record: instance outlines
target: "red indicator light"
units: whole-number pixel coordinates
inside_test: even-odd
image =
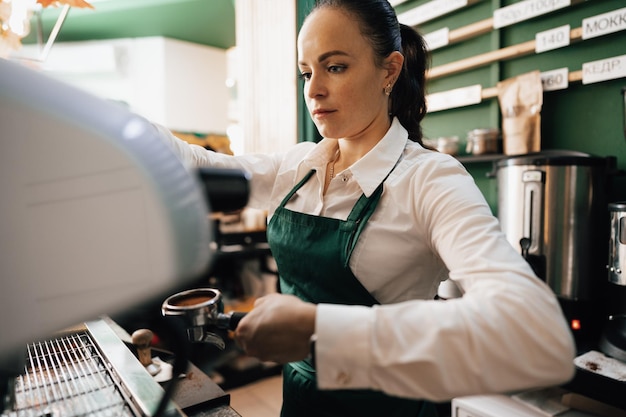
[[[571,328],[574,330],[579,330],[581,329],[581,325],[580,320],[576,319],[572,319],[574,320],[571,320]]]

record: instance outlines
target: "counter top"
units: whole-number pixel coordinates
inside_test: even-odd
[[[172,399],[186,414],[190,415],[189,410],[195,409],[204,410],[208,410],[221,407],[225,405],[229,407],[230,401],[230,396],[226,393],[201,370],[192,363],[189,363],[189,367],[185,376],[179,379],[172,395]]]

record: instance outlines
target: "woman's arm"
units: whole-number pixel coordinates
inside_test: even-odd
[[[440,401],[466,395],[493,393],[561,384],[573,376],[574,369],[573,360],[575,352],[573,339],[556,298],[548,286],[537,278],[521,255],[509,244],[472,179],[457,162],[434,158],[423,163],[416,176],[415,189],[406,192],[415,203],[416,223],[413,227],[425,228],[432,250],[443,260],[449,270],[449,277],[461,287],[464,293],[462,298],[444,301],[417,300],[371,308],[322,304],[318,306],[316,318],[316,357],[319,388],[330,389],[374,388],[394,395]]]
[[[189,168],[206,167],[233,168],[242,168],[241,164],[233,157],[229,155],[217,153],[206,149],[202,146],[191,144],[177,137],[168,129],[158,124],[154,124],[155,129],[157,129],[160,138],[169,145],[175,153]]]
[[[202,167],[237,169],[248,172],[251,176],[250,196],[248,206],[264,210],[268,210],[269,198],[282,162],[284,155],[279,153],[271,154],[250,154],[234,156],[215,152],[182,140],[174,135],[165,127],[154,124],[160,138],[167,143],[188,168],[192,169]]]

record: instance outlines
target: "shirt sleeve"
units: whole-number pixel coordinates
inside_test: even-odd
[[[461,396],[505,392],[560,384],[573,377],[574,342],[557,300],[550,288],[537,278],[521,255],[509,244],[472,178],[458,162],[436,159],[431,163],[427,162],[417,171],[414,189],[409,190],[409,197],[415,200],[416,226],[425,228],[432,249],[443,260],[450,272],[448,276],[464,290],[461,298],[446,300],[416,300],[392,304],[369,307],[320,304],[317,311],[316,326],[316,362],[319,388],[324,389],[377,389],[396,396],[442,401]]]
[[[266,191],[272,189],[283,158],[283,154],[250,154],[234,156],[208,150],[198,145],[191,144],[176,137],[165,127],[155,124],[160,138],[168,144],[174,152],[189,169],[204,167],[235,169],[243,170],[251,174],[250,196],[248,206],[264,210],[268,209],[270,193]]]

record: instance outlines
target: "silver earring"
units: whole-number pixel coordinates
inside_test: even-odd
[[[392,88],[392,84],[390,83],[385,86],[384,91],[385,95],[389,96],[391,94]]]

